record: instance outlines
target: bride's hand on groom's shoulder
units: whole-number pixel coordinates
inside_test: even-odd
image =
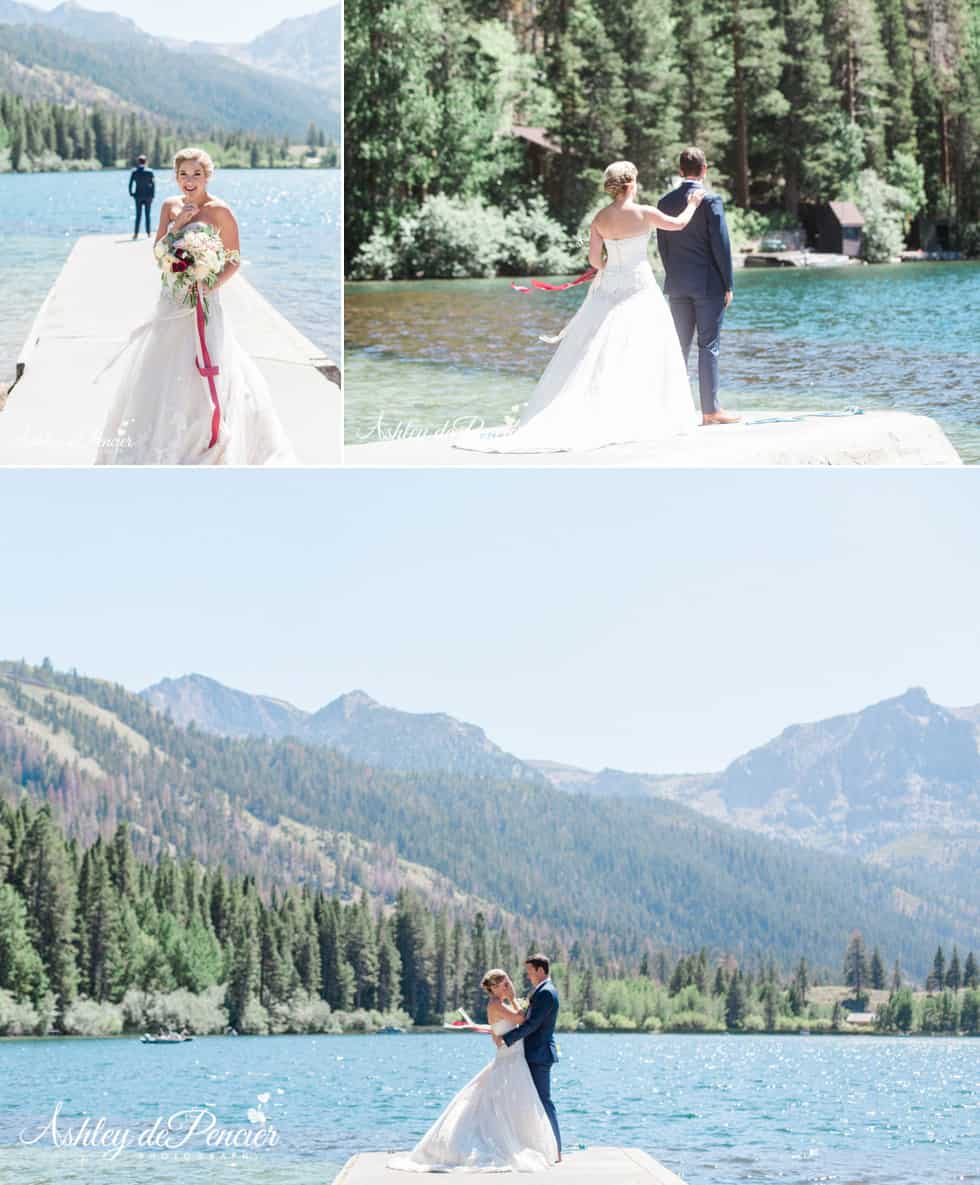
[[[690,189],[687,200],[689,205],[699,206],[704,198],[705,194],[703,189]]]

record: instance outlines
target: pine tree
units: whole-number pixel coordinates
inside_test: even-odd
[[[354,994],[354,972],[347,961],[341,936],[340,906],[337,899],[327,902],[321,902],[318,923],[321,964],[321,991],[324,998],[334,1011],[347,1011],[351,1006]]]
[[[795,972],[793,981],[801,1008],[805,1008],[808,1002],[809,982],[809,972],[806,959],[801,957],[799,963]]]
[[[844,959],[844,981],[846,985],[853,988],[855,997],[859,999],[863,997],[869,976],[867,961],[863,938],[859,931],[854,931],[851,936]]]
[[[727,27],[732,56],[732,105],[733,109],[735,202],[745,210],[750,205],[750,142],[756,142],[766,121],[778,120],[788,112],[789,104],[779,88],[783,68],[785,43],[782,24],[774,15],[772,5],[754,0],[729,0]]]
[[[377,939],[366,896],[362,894],[359,903],[347,911],[346,922],[346,957],[354,973],[354,1006],[360,1008],[374,1008],[376,1003],[378,967]]]
[[[37,1005],[48,988],[48,981],[40,958],[31,943],[24,904],[12,885],[0,883],[0,989],[10,992],[16,1000],[28,1000]]]
[[[250,893],[242,903],[242,908],[236,923],[233,939],[234,951],[224,1004],[228,1010],[230,1026],[239,1031],[245,1031],[248,1021],[249,1006],[257,999],[261,986],[261,966],[259,945],[257,940],[259,925],[257,905],[254,897]]]
[[[623,105],[622,126],[624,138],[622,154],[637,166],[642,187],[653,193],[665,186],[674,169],[680,147],[679,77],[675,57],[675,23],[668,0],[606,0],[601,7],[605,28],[622,62]]]
[[[741,1028],[748,1011],[748,1003],[742,973],[736,969],[730,980],[726,997],[725,1008],[726,1028],[733,1030]]]
[[[383,1012],[396,1010],[401,1007],[401,985],[402,969],[401,960],[390,927],[387,923],[383,923],[378,944],[378,975],[377,1006]]]
[[[890,158],[898,150],[915,150],[915,117],[913,108],[914,70],[908,35],[905,0],[877,0],[882,44],[888,68],[885,78],[885,146]]]
[[[945,978],[945,986],[955,993],[961,988],[963,979],[957,947],[954,945],[948,968],[947,967]]]
[[[945,957],[941,944],[937,949],[934,959],[932,969],[927,978],[926,985],[928,992],[941,991],[945,983]]]
[[[875,945],[870,965],[870,986],[874,989],[879,990],[883,990],[885,986],[885,972],[884,967],[878,947]]]
[[[417,1024],[426,1024],[433,1020],[432,955],[423,908],[415,895],[402,890],[398,895],[395,914],[395,940],[402,967],[401,988],[403,1006]]]
[[[463,990],[465,1006],[475,1020],[486,1020],[486,997],[481,985],[482,978],[489,969],[488,942],[485,915],[481,912],[476,913],[470,935],[469,953]]]
[[[970,951],[965,962],[963,979],[964,987],[971,989],[977,989],[980,985],[980,974],[973,951]]]
[[[826,0],[825,26],[833,79],[842,96],[844,111],[849,121],[861,129],[864,139],[866,163],[871,167],[880,169],[884,163],[884,124],[887,69],[874,0]]]
[[[598,198],[601,173],[606,165],[621,157],[625,147],[623,116],[626,102],[622,60],[592,0],[543,0],[540,11],[541,26],[551,51],[548,56],[548,81],[560,109],[554,130],[563,150],[556,164],[559,178],[558,216],[569,228],[576,227]]]
[[[74,940],[76,901],[75,888],[63,840],[55,828],[48,806],[43,806],[35,815],[25,842],[25,850],[29,857],[25,877],[25,896],[33,945],[40,956],[51,988],[62,1010],[74,1000],[77,989],[78,975],[75,960]]]

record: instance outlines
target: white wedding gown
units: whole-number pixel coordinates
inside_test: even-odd
[[[564,331],[559,346],[542,375],[518,425],[514,429],[472,430],[453,440],[456,448],[493,453],[589,450],[617,443],[659,441],[692,431],[699,422],[673,320],[648,260],[649,232],[617,240],[605,240],[607,262],[591,284],[587,297]]]
[[[220,290],[209,295],[205,338],[212,363],[220,368],[215,380],[222,417],[217,441],[211,449],[212,403],[207,379],[199,375],[194,358],[201,358],[193,308],[178,305],[163,287],[152,320],[139,327],[109,370],[109,375],[118,374],[115,394],[99,443],[95,463],[123,465],[293,465],[298,464],[276,413],[263,376],[238,341],[222,307]]]
[[[543,1172],[557,1161],[558,1152],[554,1134],[535,1087],[523,1052],[523,1041],[517,1041],[510,1047],[499,1047],[493,1060],[459,1091],[411,1152],[398,1154],[389,1159],[387,1167],[410,1172],[489,1171]],[[492,1030],[500,1036],[517,1026],[507,1019],[495,1023]]]

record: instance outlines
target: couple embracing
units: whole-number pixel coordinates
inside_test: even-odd
[[[411,1152],[394,1156],[388,1162],[389,1167],[411,1172],[446,1172],[451,1170],[540,1172],[561,1161],[561,1138],[550,1090],[551,1067],[558,1059],[554,1033],[559,1007],[558,993],[551,980],[549,959],[541,953],[527,958],[525,968],[531,988],[526,1008],[519,1006],[514,985],[504,970],[490,969],[481,982],[489,997],[487,1012],[489,1025],[472,1027],[492,1035],[496,1049],[495,1058],[461,1089]]]
[[[698,424],[687,375],[687,360],[696,332],[702,426],[739,422],[718,405],[718,361],[723,316],[732,299],[734,263],[721,198],[705,189],[707,167],[704,152],[693,146],[680,154],[681,183],[654,206],[639,202],[637,169],[630,161],[615,162],[604,171],[604,188],[611,201],[591,221],[589,261],[595,272],[584,303],[559,337],[559,344],[515,429],[467,432],[453,442],[457,447],[475,451],[509,453],[589,450],[615,444],[660,441],[692,431]],[[648,244],[655,230],[666,277],[662,295],[648,259]]]

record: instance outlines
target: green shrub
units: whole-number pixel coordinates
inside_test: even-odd
[[[582,1015],[581,1027],[586,1030],[607,1030],[611,1027],[609,1019],[601,1012],[597,1010],[589,1010]]]
[[[666,1031],[677,1032],[708,1032],[723,1031],[725,1027],[706,1012],[685,1010],[674,1013],[670,1018],[666,1026]]]
[[[965,223],[959,227],[958,238],[960,250],[969,258],[980,258],[980,222]]]
[[[507,213],[476,199],[463,200],[437,194],[426,199],[417,213],[402,217],[394,231],[386,234],[377,229],[361,248],[351,266],[352,279],[441,278],[489,277],[501,274],[565,274],[585,264],[584,251],[571,242],[563,228],[548,215],[544,199],[539,196]]]
[[[79,999],[64,1011],[61,1018],[61,1027],[63,1032],[70,1035],[97,1036],[112,1036],[123,1032],[123,1010],[121,1006],[108,1003],[101,1003],[86,999]]]
[[[9,991],[0,990],[0,1036],[21,1036],[33,1034],[37,1031],[41,1018],[34,1006],[28,1001],[18,1002]]]
[[[863,258],[869,262],[886,262],[898,256],[904,246],[905,229],[908,217],[915,211],[916,198],[904,190],[885,181],[873,170],[863,170],[858,179],[854,199],[864,219],[862,251]]]
[[[609,1023],[611,1028],[617,1030],[633,1031],[638,1027],[632,1018],[622,1013],[614,1013],[609,1018]]]
[[[661,1032],[663,1029],[663,1023],[659,1017],[655,1016],[648,1016],[643,1023],[643,1030],[647,1032]]]
[[[540,195],[533,198],[523,207],[519,207],[505,216],[504,237],[497,265],[498,272],[505,275],[554,274],[566,274],[587,265],[587,249],[572,242],[563,227],[549,216],[546,201]]]
[[[178,989],[170,992],[130,990],[123,996],[122,1007],[126,1030],[156,1032],[160,1029],[187,1030],[194,1034],[223,1033],[229,1023],[228,1013],[224,1006],[225,988],[221,985],[214,985],[197,994],[185,989]]]

